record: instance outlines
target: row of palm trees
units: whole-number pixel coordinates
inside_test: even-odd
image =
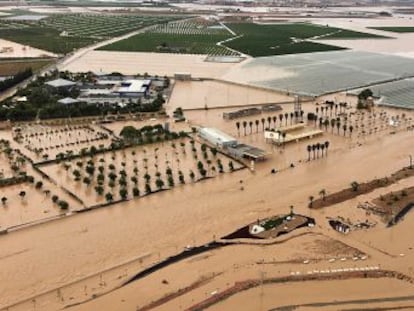
[[[288,113],[280,114],[277,116],[268,116],[267,118],[263,118],[254,120],[246,121],[238,121],[235,123],[237,128],[238,136],[240,136],[240,130],[243,126],[243,132],[245,137],[247,134],[247,129],[249,129],[249,134],[253,134],[253,128],[255,128],[255,132],[258,133],[260,126],[263,132],[266,128],[271,128],[273,123],[273,128],[277,127],[278,120],[279,122],[279,127],[287,126],[289,120],[290,125],[299,120],[303,120],[304,110],[297,112],[298,111]]]
[[[321,157],[327,156],[328,154],[328,150],[330,145],[329,141],[326,141],[322,143],[316,143],[311,145],[307,145],[307,147],[306,149],[308,153],[308,161],[313,160],[319,158],[319,156],[321,151]],[[312,158],[311,156],[312,154]]]
[[[316,107],[315,111],[318,118],[321,117],[327,117],[328,115],[332,118],[334,116],[345,113],[348,106],[348,102],[343,102],[337,103],[326,101],[326,106]]]

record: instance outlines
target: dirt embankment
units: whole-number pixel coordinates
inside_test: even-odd
[[[377,270],[375,271],[358,271],[339,273],[325,274],[299,275],[281,277],[277,278],[259,279],[248,280],[237,282],[233,286],[190,307],[185,311],[199,311],[204,310],[209,307],[238,293],[264,284],[280,283],[293,282],[314,281],[340,280],[360,278],[394,278],[414,284],[413,278],[398,272],[385,270]]]
[[[364,183],[352,182],[351,187],[332,193],[328,195],[324,195],[317,199],[309,203],[309,208],[317,209],[340,203],[341,203],[354,198],[360,195],[368,193],[378,188],[385,187],[390,185],[402,179],[414,176],[414,169],[406,167],[394,173],[390,176],[372,180]]]

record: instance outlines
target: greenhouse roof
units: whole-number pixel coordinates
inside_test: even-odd
[[[231,76],[231,71],[229,80],[240,83],[245,83],[252,85],[300,95],[317,96],[334,92],[348,90],[383,82],[387,82],[404,77],[414,77],[414,59],[397,56],[357,51],[332,51],[330,52],[323,52],[276,56],[256,58],[241,64],[237,69],[238,73]]]

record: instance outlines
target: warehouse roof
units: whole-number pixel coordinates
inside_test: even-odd
[[[237,139],[215,128],[210,128],[204,127],[199,130],[199,132],[204,134],[212,136],[217,138],[223,142],[232,142],[237,141]]]

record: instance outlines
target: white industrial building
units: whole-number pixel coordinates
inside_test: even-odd
[[[210,128],[205,127],[198,129],[198,135],[203,139],[210,143],[210,144],[220,148],[224,148],[234,146],[236,146],[238,143],[236,139],[217,129],[213,128]]]
[[[258,160],[262,160],[266,157],[266,152],[260,149],[247,145],[239,143],[236,139],[217,129],[204,127],[199,129],[198,132],[199,137],[206,141],[211,145],[216,147],[220,149],[229,156],[240,159]]]
[[[113,93],[118,95],[121,97],[140,97],[147,96],[149,93],[151,82],[152,81],[148,79],[144,80],[139,80],[133,79],[135,80],[128,80],[122,81],[116,85],[114,87],[112,91]]]

